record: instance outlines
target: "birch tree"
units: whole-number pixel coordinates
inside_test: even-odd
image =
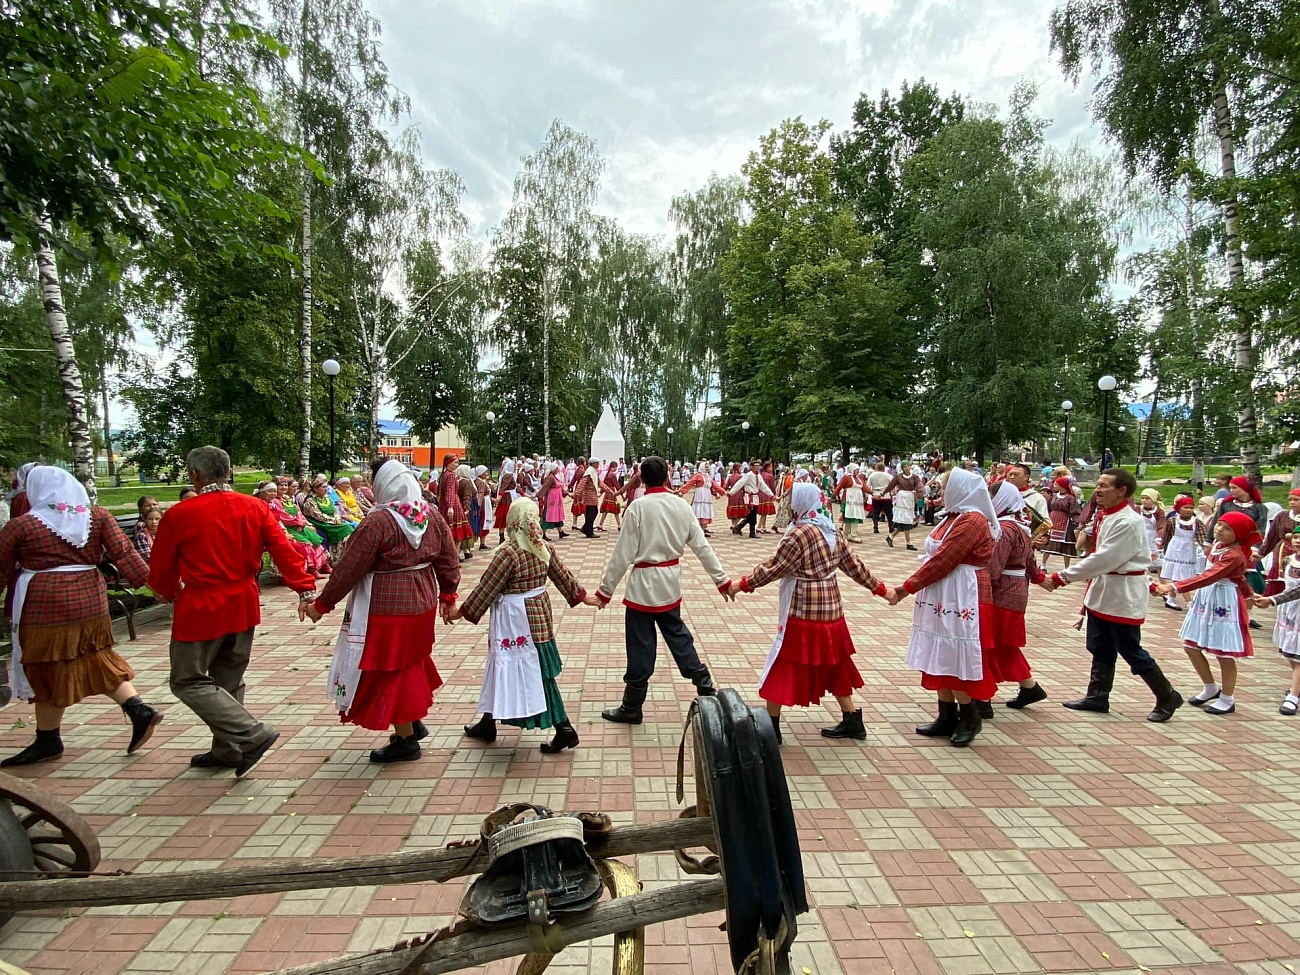
[[[604,162],[593,139],[567,126],[554,119],[538,151],[522,158],[522,167],[515,179],[513,201],[504,229],[508,239],[534,239],[541,255],[542,393],[544,452],[550,454],[551,355],[552,331],[565,303],[563,281],[575,258],[573,250],[575,241],[583,240],[592,221],[592,208],[597,198]]]

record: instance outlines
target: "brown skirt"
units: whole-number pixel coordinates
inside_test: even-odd
[[[114,651],[111,618],[106,614],[91,619],[57,625],[19,625],[24,669],[37,703],[66,708],[88,697],[111,694],[125,681],[133,679],[134,672],[124,659]]]

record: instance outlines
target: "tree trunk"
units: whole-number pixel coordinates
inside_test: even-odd
[[[370,395],[368,429],[368,459],[372,461],[378,458],[379,433],[378,428],[378,417],[382,388],[382,377],[377,374],[372,374],[369,393]],[[431,466],[433,456],[436,431],[431,430],[429,440],[430,448]]]
[[[550,285],[546,283],[544,296],[543,319],[543,427],[544,456],[551,456],[550,435],[550,413],[549,406],[550,384],[550,342],[552,309],[552,297],[550,291]]]
[[[1161,387],[1161,378],[1158,374],[1152,398],[1152,407],[1146,424],[1145,443],[1139,445],[1139,451],[1138,462],[1149,453],[1153,425],[1157,418],[1159,407],[1159,398]]]
[[[301,483],[310,474],[310,459],[312,432],[312,250],[313,245],[311,221],[311,176],[304,166],[302,170],[302,251],[303,289],[300,346],[303,411],[297,477]]]
[[[110,418],[110,401],[108,388],[106,367],[101,364],[100,386],[102,402],[102,416],[104,440],[106,446],[107,470],[110,486],[116,486],[116,469],[114,457]]]
[[[41,236],[37,243],[36,256],[41,293],[48,326],[55,349],[68,418],[68,437],[74,456],[74,476],[86,486],[91,499],[95,501],[94,473],[95,469],[87,401],[64,308],[59,274],[55,255],[48,242],[51,226],[48,216],[43,216],[40,222]]]
[[[1257,427],[1253,398],[1253,375],[1255,363],[1252,329],[1246,310],[1242,306],[1239,291],[1245,284],[1240,233],[1238,225],[1238,193],[1231,183],[1236,180],[1235,149],[1226,85],[1220,84],[1215,95],[1214,106],[1215,120],[1220,146],[1221,176],[1230,186],[1222,203],[1226,245],[1226,257],[1230,291],[1234,293],[1231,302],[1234,320],[1234,366],[1236,374],[1238,402],[1238,432],[1244,472],[1257,486],[1263,484],[1256,439]]]

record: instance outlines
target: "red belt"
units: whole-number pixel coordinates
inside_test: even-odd
[[[639,562],[634,564],[633,569],[642,569],[664,567],[671,567],[679,564],[680,559],[671,559],[673,560],[662,562]]]
[[[1119,576],[1146,576],[1148,570],[1135,570],[1137,571],[1115,572],[1109,572],[1108,575]]]

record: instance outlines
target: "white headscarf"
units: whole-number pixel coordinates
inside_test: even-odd
[[[1000,538],[1001,528],[984,480],[976,473],[960,468],[955,468],[949,473],[944,490],[944,508],[946,516],[969,512],[976,512],[984,516],[989,525],[991,535],[994,540]]]
[[[833,553],[837,543],[837,536],[819,488],[812,484],[800,482],[793,485],[790,496],[791,500],[791,511],[794,525],[813,524],[821,531]]]
[[[1030,526],[1019,517],[1019,513],[1025,508],[1024,498],[1017,487],[1010,482],[1003,480],[997,491],[992,497],[992,504],[1000,519],[1010,520],[1023,529],[1027,533],[1031,532]]]
[[[487,473],[488,469],[485,465],[478,465],[474,470],[474,475],[476,478],[482,476]]]
[[[12,489],[6,494],[5,501],[12,501],[18,494],[27,490],[27,480],[30,472],[39,465],[33,461],[22,465],[16,470]]]
[[[545,464],[543,471],[543,476],[547,476],[552,474],[557,470],[559,465],[555,461],[550,461]]]
[[[407,541],[416,549],[420,546],[431,519],[429,507],[423,499],[420,485],[415,475],[399,463],[391,462],[382,465],[375,476],[373,490],[376,500],[376,508],[384,510],[394,518]]]
[[[503,475],[507,474],[514,475],[516,471],[516,466],[514,460],[509,458],[507,458],[502,461],[501,468],[501,474]]]
[[[26,491],[32,506],[31,512],[56,535],[78,549],[83,548],[88,540],[91,528],[91,507],[85,487],[67,471],[58,467],[33,465],[25,480]]]

